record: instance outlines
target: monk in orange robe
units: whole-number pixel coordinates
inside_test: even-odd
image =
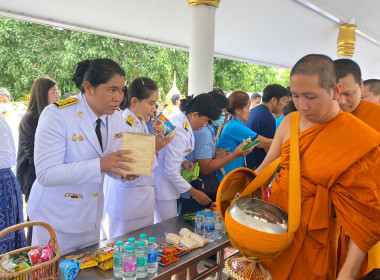
[[[339,81],[342,85],[342,89],[338,101],[340,108],[344,111],[352,114],[379,132],[380,132],[380,105],[361,99],[362,95],[363,85],[363,81],[361,77],[361,70],[359,66],[355,61],[348,59],[339,59],[334,61],[337,66]]]
[[[344,111],[352,114],[374,129],[380,132],[380,105],[361,99],[363,97],[364,83],[361,76],[361,70],[358,64],[354,61],[350,59],[339,59],[335,61],[338,73],[339,81],[342,85],[342,89],[338,101],[340,108]],[[380,268],[380,243],[379,243],[371,249],[363,262],[357,280],[375,268]],[[340,233],[340,237],[341,241],[339,247],[338,270],[344,261],[347,253],[347,245],[349,241],[349,236],[346,235],[343,228]],[[380,165],[379,170],[376,174],[380,174]],[[378,189],[379,193],[380,195],[380,189]]]
[[[380,181],[374,172],[376,166],[380,165],[380,134],[350,114],[341,111],[337,102],[341,88],[336,76],[335,64],[329,57],[321,55],[308,55],[296,63],[291,72],[290,87],[294,103],[300,115],[300,156],[301,178],[301,222],[292,242],[288,248],[273,260],[263,261],[264,266],[268,268],[274,280],[283,279],[336,279],[336,273],[336,216],[350,237],[347,257],[338,275],[338,280],[347,279],[355,279],[366,252],[380,239],[380,207],[377,189],[380,185]],[[290,116],[286,116],[280,125],[266,158],[255,173],[260,173],[268,164],[281,155],[281,170],[278,177],[272,184],[272,193],[269,201],[288,211]]]

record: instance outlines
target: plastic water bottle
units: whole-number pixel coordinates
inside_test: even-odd
[[[223,222],[218,212],[214,212],[214,217],[215,235],[215,240],[221,239],[222,238],[224,233],[224,229]]]
[[[124,250],[124,242],[122,241],[117,241],[116,245],[114,247],[114,252],[113,256],[114,262],[114,268],[113,266],[114,276],[117,277],[121,277],[123,276],[122,267],[122,261]]]
[[[133,238],[128,238],[128,245],[132,245],[133,246],[133,250],[135,251],[137,247],[136,241],[135,238],[131,237]]]
[[[145,244],[145,242],[141,241],[140,240],[137,244],[136,252],[137,264],[137,278],[145,278],[148,274],[147,267],[147,263],[148,259],[147,256],[147,252]]]
[[[140,234],[140,240],[139,238],[138,243],[139,241],[143,241],[145,244],[146,246],[148,244],[147,235],[143,233],[144,234]]]
[[[137,263],[136,256],[134,250],[133,245],[127,245],[124,252],[122,262],[123,280],[136,280],[137,276]]]
[[[147,247],[148,255],[148,273],[156,273],[158,269],[158,247],[156,243],[156,238],[154,237],[149,237],[149,242]]]
[[[194,232],[199,235],[202,236],[204,236],[204,230],[202,226],[204,221],[204,220],[203,212],[198,210],[197,215],[195,218]]]
[[[203,236],[211,242],[214,241],[215,233],[214,219],[213,218],[212,213],[207,213],[204,222],[204,229],[205,235]]]

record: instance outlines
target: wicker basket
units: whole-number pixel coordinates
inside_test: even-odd
[[[3,273],[0,272],[0,280],[23,280],[42,279],[49,280],[58,279],[59,273],[59,262],[61,254],[59,250],[58,244],[57,240],[56,235],[52,227],[48,224],[44,222],[40,221],[33,221],[12,226],[5,229],[0,232],[0,238],[11,232],[21,229],[34,226],[41,226],[45,227],[48,231],[50,235],[50,242],[54,257],[50,260],[27,269],[15,272]],[[28,252],[32,249],[35,249],[41,246],[31,246],[12,251],[2,255],[0,255],[0,260],[5,254],[13,255],[17,253],[24,252]]]

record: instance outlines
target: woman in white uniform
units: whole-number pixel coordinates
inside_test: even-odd
[[[158,166],[155,171],[155,223],[160,222],[173,217],[177,216],[177,200],[181,194],[186,192],[202,205],[207,205],[213,201],[203,192],[192,187],[181,175],[181,169],[184,168],[188,169],[193,168],[194,164],[185,158],[194,148],[194,138],[193,131],[197,131],[208,125],[208,121],[218,119],[220,114],[220,109],[216,107],[210,95],[206,94],[201,94],[193,98],[182,99],[180,107],[181,113],[169,119],[176,127],[176,134],[172,142],[158,153]]]
[[[56,233],[60,249],[63,254],[98,243],[100,232],[100,222],[102,218],[104,201],[103,192],[103,180],[105,172],[113,173],[115,177],[120,178],[124,175],[117,169],[123,166],[121,162],[133,162],[134,160],[122,156],[133,151],[117,151],[121,145],[118,136],[122,129],[122,119],[121,112],[117,111],[119,105],[123,98],[123,91],[125,87],[125,73],[117,63],[109,59],[96,59],[79,62],[73,80],[81,91],[80,99],[74,97],[59,101],[46,107],[40,117],[35,137],[35,164],[37,178],[33,185],[27,207],[27,213],[31,220],[43,220],[52,226]],[[50,236],[44,228],[34,227],[32,238],[32,245],[45,244],[49,242]]]
[[[141,228],[153,224],[154,220],[154,206],[155,202],[154,193],[154,177],[153,173],[149,176],[141,176],[132,181],[122,182],[106,175],[104,184],[105,192],[105,211],[108,215],[109,219],[109,238],[111,239]],[[125,96],[126,104],[122,104],[120,108],[126,107],[123,113],[123,132],[131,132],[148,133],[148,129],[145,123],[153,117],[156,111],[156,104],[159,96],[157,83],[148,78],[142,77],[134,80],[129,86]],[[173,139],[174,132],[164,137],[156,136],[156,152]],[[155,166],[158,161],[155,160]]]

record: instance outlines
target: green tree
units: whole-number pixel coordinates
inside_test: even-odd
[[[34,80],[41,76],[48,76],[57,81],[59,89],[63,92],[73,91],[78,92],[72,79],[76,63],[82,60],[103,57],[114,59],[123,67],[126,73],[126,82],[127,86],[134,79],[141,76],[146,76],[155,80],[160,88],[163,100],[172,85],[174,73],[176,71],[177,86],[182,94],[187,95],[188,81],[188,69],[189,61],[187,52],[117,39],[96,35],[35,24],[18,20],[9,19],[0,17],[0,70],[2,74],[0,78],[0,87],[6,87],[12,94],[13,99],[23,99],[25,94],[29,93]],[[255,91],[262,91],[265,86],[270,83],[287,83],[289,76],[289,71],[281,71],[275,68],[215,58],[214,85],[226,91],[242,90],[250,92]]]

